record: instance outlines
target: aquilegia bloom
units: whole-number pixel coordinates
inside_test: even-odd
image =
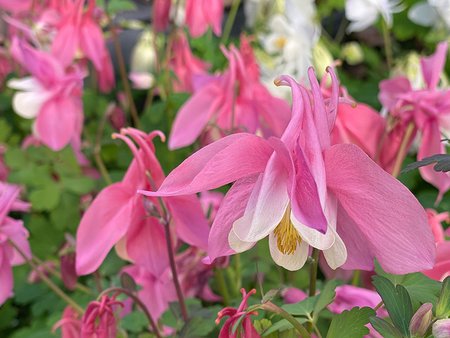
[[[401,121],[397,122],[405,129],[407,124],[414,123],[413,135],[419,130],[422,136],[417,155],[418,160],[437,154],[446,154],[445,146],[441,141],[443,137],[442,133],[450,128],[450,88],[438,88],[439,83],[445,64],[448,45],[445,41],[438,45],[435,54],[421,59],[421,69],[423,78],[426,84],[426,88],[415,88],[406,77],[398,77],[381,82],[379,99],[392,115]],[[438,201],[442,198],[443,194],[450,189],[450,177],[447,173],[437,172],[430,166],[418,168],[424,180],[425,180],[439,189]]]
[[[169,148],[175,149],[190,145],[205,131],[209,124],[218,128],[220,132],[232,132],[238,129],[253,133],[262,132],[264,136],[279,136],[286,126],[289,119],[289,107],[284,100],[273,97],[259,80],[259,71],[252,51],[244,37],[241,46],[241,52],[232,46],[230,51],[222,49],[229,62],[229,67],[222,75],[204,76],[194,82],[194,94],[182,107],[176,117],[169,138]]]
[[[15,60],[30,73],[31,77],[20,79],[13,79],[8,82],[8,87],[19,90],[13,97],[13,107],[16,113],[22,117],[35,120],[33,131],[36,137],[51,149],[57,151],[71,143],[75,149],[79,149],[81,143],[80,139],[83,123],[82,97],[83,79],[84,75],[78,68],[66,71],[63,65],[54,57],[46,52],[35,49],[25,42],[15,38],[12,43],[11,51]]]
[[[220,36],[222,31],[222,20],[224,8],[223,0],[186,0],[185,17],[185,23],[192,37],[199,37],[205,33],[210,26],[215,35]]]
[[[164,229],[159,217],[164,214],[156,198],[147,199],[135,192],[139,189],[152,189],[160,186],[164,179],[164,174],[155,154],[152,141],[155,136],[165,137],[159,130],[148,135],[136,129],[129,128],[121,130],[121,134],[114,134],[114,138],[121,138],[132,150],[134,158],[123,180],[107,187],[101,191],[83,216],[77,231],[76,256],[76,265],[77,273],[82,275],[91,273],[99,267],[112,247],[116,244],[116,249],[119,255],[124,258],[146,268],[157,276],[169,265]],[[171,216],[177,236],[185,242],[206,250],[206,245],[209,227],[198,198],[194,195],[164,198],[163,201]],[[140,146],[139,150],[131,139],[126,136],[130,137]],[[159,214],[153,214],[152,209]]]
[[[393,21],[392,14],[402,10],[401,0],[348,0],[345,4],[345,14],[347,19],[351,22],[348,28],[348,32],[361,31],[376,23],[377,20],[380,14],[388,26],[391,27]]]
[[[31,258],[31,252],[28,241],[28,232],[24,227],[22,221],[11,218],[7,215],[11,211],[27,211],[29,207],[28,204],[18,200],[20,189],[16,186],[0,182],[0,305],[4,303],[6,299],[12,296],[13,282],[12,266],[20,265],[25,263],[25,259],[17,252],[13,245],[15,245],[29,258]]]
[[[330,132],[333,129],[338,101],[338,82],[333,71],[329,69],[333,79],[331,99],[324,100],[314,73],[310,68],[309,75],[311,90],[306,89],[287,76],[282,76],[279,82],[291,86],[293,95],[292,119],[280,139],[273,137],[267,140],[251,134],[241,133],[228,136],[203,148],[187,159],[169,175],[156,192],[142,191],[147,196],[163,196],[182,195],[216,188],[231,182],[235,182],[225,197],[211,229],[208,253],[211,261],[218,257],[248,250],[258,241],[268,236],[271,255],[276,263],[290,270],[297,270],[303,266],[308,256],[310,246],[322,250],[329,266],[334,269],[341,266],[348,269],[372,270],[374,266],[373,262],[376,257],[384,270],[393,273],[406,273],[433,266],[435,250],[433,237],[429,228],[425,211],[407,188],[377,165],[357,146],[349,144],[331,145]]]
[[[119,308],[123,307],[122,303],[114,298],[111,298],[105,295],[98,301],[91,302],[87,307],[82,319],[81,334],[80,338],[116,338],[117,328],[116,313]]]

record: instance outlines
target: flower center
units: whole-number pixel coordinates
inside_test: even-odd
[[[290,206],[288,206],[284,215],[282,219],[275,229],[274,234],[277,240],[277,246],[280,252],[284,254],[291,255],[294,253],[298,245],[301,243],[302,239],[290,220],[290,216],[291,210]]]
[[[286,37],[282,36],[278,37],[275,41],[275,44],[276,48],[281,49],[283,49],[285,46],[287,42],[287,41]]]

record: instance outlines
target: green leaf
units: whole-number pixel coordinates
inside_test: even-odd
[[[145,330],[148,324],[148,321],[146,317],[143,312],[139,311],[135,311],[125,316],[121,321],[121,327],[128,331],[133,333],[137,333],[141,332]]]
[[[383,301],[393,323],[400,331],[403,335],[408,336],[409,334],[409,324],[413,315],[413,309],[410,297],[405,287],[401,285],[394,286],[394,284],[387,278],[380,276],[373,276],[373,284],[380,295]]]
[[[335,299],[335,290],[338,284],[339,283],[335,280],[330,280],[332,281],[327,282],[323,288],[318,296],[319,296],[313,310],[313,321],[315,322],[317,319],[320,312]]]
[[[78,195],[83,195],[88,193],[92,191],[95,187],[95,182],[91,179],[87,177],[75,177],[77,178],[62,177],[61,179],[62,185],[70,191]]]
[[[265,337],[269,335],[277,332],[281,332],[294,329],[295,330],[293,326],[290,322],[285,319],[282,319],[274,324],[265,331],[265,332],[261,335]],[[299,323],[304,324],[307,320],[308,319],[302,318],[295,318]]]
[[[294,316],[301,316],[310,317],[318,300],[319,296],[320,295],[315,295],[317,296],[309,297],[307,298],[302,301],[295,304],[291,304],[283,305],[282,308],[289,313]]]
[[[370,322],[375,330],[379,332],[384,338],[402,338],[402,335],[399,330],[390,323],[383,319],[376,317],[370,317]]]
[[[59,202],[61,193],[59,186],[53,183],[40,188],[33,191],[29,194],[29,199],[32,205],[32,208],[37,211],[49,211],[55,209]]]
[[[136,9],[136,5],[130,0],[110,0],[108,3],[108,11],[112,13],[116,13],[124,11],[131,11]]]
[[[278,295],[280,291],[280,289],[272,289],[265,293],[261,301],[261,303],[266,303],[270,301]]]
[[[429,302],[435,305],[437,301],[441,286],[439,282],[431,279],[421,273],[415,273],[403,275],[398,275],[388,274],[383,271],[378,264],[375,269],[378,275],[382,276],[388,279],[395,285],[399,284],[404,286],[407,290],[411,298],[414,309],[424,303]],[[435,199],[435,193],[433,199],[433,204]]]
[[[369,318],[375,315],[374,310],[368,307],[360,308],[355,307],[349,311],[345,311],[338,315],[334,317],[332,321],[328,331],[327,338],[362,338],[369,333],[369,329],[365,325],[369,324]]]
[[[11,148],[6,151],[4,158],[5,162],[9,168],[13,170],[17,169],[15,170],[24,168],[27,164],[26,154],[25,153],[22,149],[16,148]]]
[[[447,277],[446,277],[442,284],[441,292],[437,303],[436,310],[436,316],[439,318],[446,318],[450,316],[450,276],[449,276]]]

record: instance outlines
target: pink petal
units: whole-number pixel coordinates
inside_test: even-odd
[[[41,141],[54,151],[60,150],[68,144],[74,136],[77,119],[78,111],[79,108],[71,98],[59,97],[53,97],[44,104],[36,120],[36,130]]]
[[[60,61],[63,66],[69,66],[74,58],[79,44],[79,35],[77,29],[75,25],[71,23],[67,23],[60,28],[52,44],[52,54]]]
[[[29,234],[27,230],[23,225],[23,221],[10,218],[8,217],[1,228],[1,232],[7,235],[10,240],[19,248],[26,257],[30,258],[32,257],[31,250],[28,240]],[[26,262],[21,253],[14,249],[12,249],[8,256],[9,261],[12,266],[15,266],[23,264]]]
[[[325,151],[325,161],[328,187],[336,195],[342,210],[338,210],[338,224],[337,229],[348,250],[349,259],[344,268],[364,269],[371,268],[368,264],[368,257],[377,258],[384,270],[390,273],[403,274],[422,270],[433,267],[435,256],[434,238],[428,225],[426,213],[418,201],[406,187],[379,167],[365,154],[357,146],[349,145],[336,145]],[[359,256],[350,258],[354,254]]]
[[[80,47],[83,52],[89,60],[93,63],[95,68],[96,68],[97,72],[101,72],[103,68],[104,55],[108,53],[106,49],[105,43],[102,32],[97,24],[88,17],[84,18],[84,19],[80,28]]]
[[[134,205],[134,192],[125,189],[121,183],[116,183],[102,190],[85,213],[77,230],[76,256],[76,270],[79,275],[85,275],[94,272],[100,265],[110,250],[125,234],[129,227]]]
[[[230,247],[228,241],[228,237],[232,227],[233,223],[244,215],[244,212],[252,191],[253,191],[258,175],[256,174],[236,181],[224,197],[213,223],[210,231],[208,243],[208,255],[210,256],[205,259],[205,263],[211,263],[218,257],[233,255],[234,251]]]
[[[422,130],[422,140],[418,151],[417,158],[419,160],[437,154],[446,154],[445,145],[441,141],[442,136],[441,135],[438,124],[436,120],[430,120],[424,127]],[[439,189],[438,201],[442,198],[443,194],[450,188],[450,176],[444,172],[436,172],[431,165],[423,167],[420,167],[419,170],[423,179]]]
[[[188,158],[169,174],[157,192],[140,191],[145,195],[150,196],[186,195],[216,188],[250,175],[262,172],[265,168],[269,157],[273,150],[264,139],[250,134],[241,133],[228,136],[213,143],[199,150]]]
[[[208,246],[208,237],[210,229],[199,200],[195,195],[190,195],[186,196],[176,196],[163,198],[173,218],[177,235],[185,242],[206,251]]]
[[[222,94],[217,82],[214,82],[202,88],[191,97],[181,108],[177,115],[173,124],[169,139],[169,148],[172,149],[182,148],[191,144],[195,141],[210,119],[211,117],[219,107],[220,102],[220,98]]]
[[[434,54],[428,57],[423,57],[421,60],[421,64],[423,76],[426,83],[429,89],[434,90],[438,84],[445,65],[448,46],[448,42],[442,42],[438,44],[438,45],[436,50]]]
[[[412,89],[411,85],[409,81],[406,77],[397,77],[395,78],[381,81],[379,86],[380,88],[380,92],[378,97],[380,101],[383,105],[385,107],[391,112],[393,111],[398,101],[398,96],[405,93],[410,92]]]
[[[145,268],[155,276],[160,276],[169,265],[169,260],[164,228],[155,217],[146,216],[141,207],[136,206],[137,211],[135,210],[133,214],[129,229],[126,236],[126,252],[135,264]]]
[[[8,298],[12,296],[13,292],[13,280],[12,269],[10,264],[7,258],[4,250],[0,247],[0,305],[4,303]]]

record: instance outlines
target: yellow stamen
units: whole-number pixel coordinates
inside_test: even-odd
[[[277,240],[277,246],[280,252],[284,254],[290,255],[294,253],[298,245],[301,243],[302,239],[290,220],[291,209],[289,205],[282,219],[275,229],[274,234]]]
[[[274,43],[275,43],[276,48],[281,49],[283,49],[287,42],[287,41],[286,37],[282,36],[281,36],[277,38]]]

